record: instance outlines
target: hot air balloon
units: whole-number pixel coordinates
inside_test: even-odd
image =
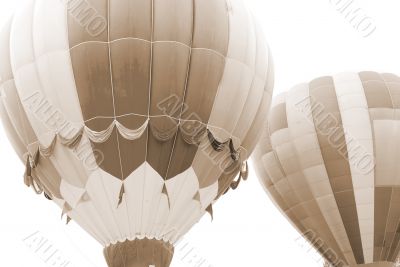
[[[390,73],[361,72],[359,73],[343,73],[330,77],[323,77],[296,86],[289,91],[276,97],[273,104],[263,136],[254,153],[254,160],[260,180],[270,197],[285,215],[302,234],[323,256],[327,261],[327,266],[359,266],[380,267],[393,266],[400,251],[400,176],[398,160],[400,151],[400,124],[398,108],[400,107],[400,77]]]
[[[104,252],[108,265],[113,267],[126,266],[169,266],[173,255],[174,244],[207,212],[212,213],[212,204],[247,175],[246,160],[255,146],[270,103],[273,84],[272,60],[261,31],[241,0],[29,0],[15,14],[2,31],[0,38],[1,113],[5,128],[16,151],[26,165],[25,184],[59,205],[68,222],[73,220],[105,247]]]

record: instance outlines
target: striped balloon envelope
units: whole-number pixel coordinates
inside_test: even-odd
[[[270,104],[273,84],[272,60],[261,30],[240,0],[28,0],[15,14],[0,34],[1,113],[5,128],[16,151],[26,165],[25,183],[59,205],[68,222],[73,220],[105,247],[105,255],[109,266],[169,266],[173,253],[173,245],[207,212],[212,213],[212,204],[230,188],[236,188],[247,172],[246,160],[256,144]]]
[[[296,86],[289,91],[275,98],[264,134],[254,153],[255,164],[260,180],[270,197],[286,216],[326,259],[329,266],[353,266],[390,267],[396,261],[400,248],[400,169],[398,161],[400,150],[400,77],[393,74],[370,72],[343,73],[330,77],[323,77]]]

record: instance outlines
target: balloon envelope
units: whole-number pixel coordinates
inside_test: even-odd
[[[400,78],[393,74],[381,74],[374,72],[361,72],[359,73],[343,73],[330,77],[323,77],[296,86],[289,91],[275,98],[264,134],[254,153],[254,160],[259,177],[268,194],[285,215],[297,228],[333,266],[352,266],[371,264],[365,266],[392,266],[396,260],[400,249],[400,176],[398,160],[400,151],[400,123],[398,110],[400,106]]]
[[[206,211],[212,213],[212,204],[227,190],[255,145],[271,99],[273,79],[272,61],[260,29],[240,0],[117,0],[89,0],[75,1],[29,0],[14,16],[2,32],[0,38],[1,113],[8,135],[20,157],[26,164],[25,183],[56,202],[68,217],[76,222],[107,248],[105,252],[109,266],[123,266],[133,264],[169,266],[172,245],[196,223]],[[131,255],[140,248],[144,250],[136,257]],[[120,251],[132,256],[121,258]]]

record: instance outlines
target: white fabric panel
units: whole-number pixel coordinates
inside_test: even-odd
[[[40,78],[38,77],[36,67],[34,62],[35,58],[33,49],[32,30],[33,11],[35,0],[31,0],[15,14],[11,31],[10,43],[11,62],[18,93],[33,129],[40,140],[40,136],[44,135],[49,131],[42,121],[36,117],[40,113],[34,114],[29,107],[33,95],[42,92]]]
[[[253,18],[255,26],[256,36],[256,41],[257,53],[255,65],[255,73],[258,78],[265,81],[269,78],[268,75],[269,70],[273,68],[273,60],[271,54],[269,53],[269,49],[263,33],[263,29],[257,22],[255,18]]]
[[[85,220],[80,217],[80,214],[86,214],[86,212],[87,208],[84,208],[84,206],[89,204],[84,203],[78,207],[67,214],[71,218],[83,229],[103,246],[107,244],[102,238],[100,234],[98,233],[98,229],[96,228],[91,224],[87,224],[88,220]]]
[[[248,66],[252,68],[255,64],[256,41],[255,36],[255,31],[254,27],[253,20],[249,15],[249,11],[243,1],[239,0],[229,0],[231,7],[229,14],[229,21],[230,27],[229,34],[229,38],[228,57],[242,62]]]
[[[75,206],[72,211],[68,212],[67,215],[79,224],[86,231],[91,234],[103,245],[107,244],[109,238],[107,238],[107,230],[104,226],[102,222],[100,213],[98,213],[91,201],[76,203],[76,200],[81,191],[73,186],[62,180],[60,188],[60,192],[64,199],[67,197],[70,201],[75,202]],[[62,204],[61,209],[63,209],[64,204],[67,203],[70,205],[65,199]]]
[[[77,125],[83,125],[83,119],[77,93],[69,51],[69,47],[67,23],[67,6],[61,1],[45,0],[37,1],[33,23],[33,40],[39,75],[42,81],[43,89],[47,99],[60,110],[67,121],[75,123]]]
[[[263,156],[262,157],[262,163],[265,168],[266,172],[272,183],[276,184],[280,180],[284,178],[284,174],[280,166],[280,164],[274,152],[273,151],[268,153],[267,153]]]
[[[167,196],[163,194],[162,193],[159,200],[159,204],[157,208],[156,215],[154,223],[153,228],[150,234],[151,237],[154,237],[159,240],[163,239],[163,234],[162,232],[164,227],[164,223],[168,217],[169,213],[170,206],[169,205],[169,200]]]
[[[90,235],[98,241],[101,245],[105,245],[106,244],[99,234],[97,230],[97,229],[94,228],[92,224],[88,225],[84,219],[82,218],[81,214],[87,214],[82,210],[85,210],[81,208],[85,205],[81,205],[83,206],[78,207],[74,210],[70,211],[67,215],[71,218],[80,226]],[[53,202],[62,210],[66,202],[63,200],[53,197]],[[88,204],[86,203],[82,203],[86,205]]]
[[[373,122],[375,143],[376,170],[375,168],[376,178],[376,186],[400,186],[400,164],[398,164],[397,160],[387,160],[390,159],[399,159],[400,155],[400,121],[386,120],[375,120]]]
[[[213,184],[205,188],[203,188],[199,190],[200,198],[201,205],[203,210],[204,210],[214,201],[218,194],[218,181]]]
[[[209,121],[209,124],[225,130],[217,130],[213,131],[214,136],[220,141],[225,141],[231,137],[231,132],[233,131],[237,121],[238,121],[252,84],[253,70],[246,65],[234,59],[227,58],[223,76],[218,89],[217,95],[214,101],[214,104]]]
[[[104,237],[106,236],[106,232],[105,228],[100,227],[95,223],[96,221],[94,218],[100,219],[101,217],[94,213],[92,204],[87,202],[83,202],[78,204],[78,202],[82,193],[80,189],[68,184],[62,179],[60,190],[62,197],[67,196],[67,199],[58,201],[54,201],[60,206],[61,210],[63,209],[65,204],[68,203],[73,209],[66,214],[76,222],[86,231],[91,235],[103,245],[107,243]],[[73,205],[69,204],[73,202]]]
[[[106,241],[106,245],[114,244],[121,239],[123,233],[119,226],[117,222],[118,219],[116,215],[117,204],[113,205],[110,203],[110,199],[108,196],[107,190],[104,183],[104,178],[106,174],[100,169],[98,169],[90,176],[86,186],[88,195],[90,196],[91,202],[93,205],[90,209],[91,216],[94,216],[90,220],[94,220],[95,225],[96,223],[96,228],[101,229],[101,233],[103,237]],[[97,217],[99,219],[92,219]],[[113,195],[113,196],[115,200],[115,195]],[[116,178],[110,177],[114,179]],[[118,191],[117,197],[119,193]]]
[[[141,218],[143,206],[141,200],[143,199],[144,193],[143,191],[148,174],[152,172],[151,168],[146,162],[138,168],[124,181],[125,189],[125,194],[123,198],[123,202],[126,203],[129,214],[130,222],[130,232],[129,239],[134,240],[138,234],[140,236],[141,224],[142,218]]]
[[[237,123],[233,134],[238,140],[243,140],[249,131],[252,123],[257,113],[259,107],[263,100],[263,94],[268,94],[272,98],[269,91],[264,91],[267,79],[268,74],[268,70],[271,64],[272,66],[272,60],[267,52],[265,48],[267,46],[264,40],[263,35],[259,26],[255,24],[256,35],[256,55],[257,55],[255,63],[255,74],[250,91],[247,97],[247,100],[244,106],[244,110],[242,110],[242,114]],[[235,144],[235,147],[238,147],[238,144]]]
[[[142,203],[142,211],[139,215],[141,218],[140,232],[147,237],[151,238],[151,234],[154,226],[156,217],[157,215],[157,211],[160,200],[162,194],[162,190],[164,185],[164,179],[149,165],[151,164],[146,164],[146,167],[144,185],[142,191],[143,197],[141,201]]]
[[[3,84],[1,94],[1,98],[5,109],[9,117],[12,118],[11,122],[18,136],[23,143],[25,147],[29,144],[37,141],[35,136],[29,123],[25,118],[25,117],[21,115],[24,111],[15,86],[14,80],[9,80]]]
[[[180,230],[175,235],[171,235],[170,239],[173,244],[175,244],[179,241],[181,237],[185,235],[190,228],[200,220],[200,219],[205,213],[204,209],[202,209],[200,203],[196,201],[191,200],[188,204],[193,210],[190,211],[189,209],[182,213],[180,219],[179,217],[179,222],[176,227]]]
[[[287,94],[286,102],[287,106],[287,115],[288,123],[294,145],[296,149],[297,156],[302,167],[305,178],[324,218],[338,245],[345,257],[349,264],[356,264],[356,263],[348,237],[338,209],[337,203],[334,196],[330,183],[328,174],[325,168],[325,164],[319,144],[317,134],[313,120],[311,106],[311,102],[309,96],[309,89],[308,84],[301,84],[292,89],[290,94]],[[301,107],[295,106],[302,102]],[[306,157],[301,155],[307,155]]]
[[[197,209],[186,217],[186,220],[182,220],[180,226],[179,226],[181,230],[180,229],[179,235],[174,236],[171,240],[175,243],[178,242],[180,238],[188,232],[193,225],[200,221],[200,220],[204,215],[206,210],[210,204],[215,204],[213,203],[212,203],[218,193],[218,182],[217,182],[212,185],[206,188],[200,189],[199,194],[200,192],[201,203],[196,202],[198,203],[197,204],[200,208],[201,209]]]
[[[118,179],[99,168],[98,167],[97,174],[97,183],[101,183],[104,188],[104,192],[103,197],[108,202],[113,214],[112,218],[114,218],[119,232],[118,242],[123,242],[131,236],[130,229],[130,218],[128,214],[127,203],[123,201],[119,206],[118,204],[119,200],[118,196],[120,192],[122,184],[122,181]],[[112,243],[118,241],[113,239]],[[101,179],[101,181],[98,180]]]
[[[77,187],[74,186],[70,184],[63,179],[61,180],[60,191],[65,201],[67,201],[69,205],[73,208],[76,208],[80,201],[82,196],[85,192],[85,190],[81,188]]]
[[[2,100],[1,101],[2,96],[1,94],[3,93],[0,88],[0,115],[4,130],[5,130],[6,134],[17,154],[21,161],[24,162],[24,155],[25,155],[27,151],[26,146],[23,141],[17,133],[4,106],[4,104]]]
[[[208,124],[224,129],[226,131],[213,131],[215,138],[220,141],[225,141],[230,138],[239,120],[251,88],[255,73],[256,53],[257,47],[255,31],[252,19],[242,1],[233,0],[232,3],[232,10],[229,14],[229,25],[230,30],[228,51],[225,66],[224,73],[220,84],[218,90]],[[236,144],[241,142],[235,138],[233,138]]]
[[[194,212],[192,217],[188,219],[186,223],[182,227],[181,233],[181,237],[178,237],[178,236],[173,239],[175,244],[180,241],[180,238],[190,231],[189,230],[194,226],[192,225],[194,225],[199,222],[202,217],[206,214],[208,213],[203,210],[202,210],[198,213]]]
[[[34,53],[33,49],[32,33],[31,31],[32,27],[33,11],[35,0],[27,0],[23,7],[19,8],[14,15],[13,22],[11,27],[10,40],[10,51],[11,61],[13,69],[13,73],[15,74],[17,69],[34,61]]]
[[[372,131],[367,102],[362,84],[358,74],[354,73],[344,73],[333,76],[339,106],[341,113],[350,162],[350,166],[358,215],[363,214],[363,218],[359,218],[359,223],[365,263],[373,263],[374,235],[374,170],[367,173],[357,167],[358,162],[352,160],[355,156],[359,147],[366,153],[373,155],[373,148]],[[347,101],[347,97],[351,95],[352,101]],[[369,209],[367,213],[363,212],[365,208]],[[366,186],[364,181],[370,181]],[[362,185],[359,183],[363,180]]]
[[[121,206],[116,210],[118,199],[110,197],[109,199],[100,199],[102,192],[111,197],[117,195],[122,183],[113,177],[106,177],[107,174],[100,170],[93,174],[89,180],[87,185],[89,194],[95,203],[99,202],[99,213],[104,214],[104,220],[105,228],[108,229],[111,235],[107,240],[107,244],[114,243],[118,240],[120,241],[121,236],[126,236],[130,240],[148,238],[162,239],[168,242],[173,243],[182,236],[182,228],[191,226],[197,219],[198,221],[203,211],[199,202],[191,199],[199,189],[198,180],[192,169],[167,181],[167,188],[170,198],[171,207],[168,206],[168,201],[164,194],[161,193],[164,182],[163,178],[146,162],[124,181],[125,188],[125,192]],[[217,183],[209,188],[207,197],[212,200],[217,194]],[[95,181],[98,172],[101,172],[104,188]],[[123,212],[128,209],[129,215]],[[128,221],[129,217],[129,225],[125,225]],[[126,209],[122,206],[127,204]]]
[[[240,140],[243,140],[246,136],[250,129],[255,117],[256,117],[258,109],[263,100],[264,93],[269,93],[264,91],[265,84],[265,80],[263,80],[256,76],[254,79],[245,104],[244,104],[242,112],[243,112],[236,125],[232,135],[236,137]],[[235,147],[239,146],[235,143]],[[236,141],[236,139],[233,140]]]
[[[194,213],[200,212],[201,208],[198,202],[192,199],[199,190],[199,184],[198,179],[192,167],[189,169],[173,178],[167,181],[167,188],[169,193],[171,206],[170,211],[168,218],[165,222],[165,225],[163,229],[163,237],[165,234],[164,240],[169,240],[176,235],[181,237],[181,230],[179,226],[185,213],[188,217],[192,211]]]

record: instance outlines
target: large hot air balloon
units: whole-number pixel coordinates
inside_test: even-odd
[[[25,183],[55,202],[60,206],[68,221],[73,220],[105,247],[105,256],[109,266],[153,266],[160,267],[169,266],[173,253],[173,245],[207,212],[212,213],[212,204],[231,187],[235,188],[240,180],[235,180],[236,175],[246,178],[246,159],[255,146],[270,103],[273,80],[272,61],[259,27],[240,0],[29,0],[16,13],[1,33],[0,40],[1,112],[4,125],[17,153],[26,164]]]
[[[275,98],[264,134],[254,153],[254,159],[258,175],[268,194],[285,215],[325,258],[331,266],[358,266],[381,267],[393,266],[400,249],[400,166],[398,161],[400,152],[400,77],[393,74],[370,72],[344,73],[335,76],[318,78],[308,83],[297,85],[289,91]]]

